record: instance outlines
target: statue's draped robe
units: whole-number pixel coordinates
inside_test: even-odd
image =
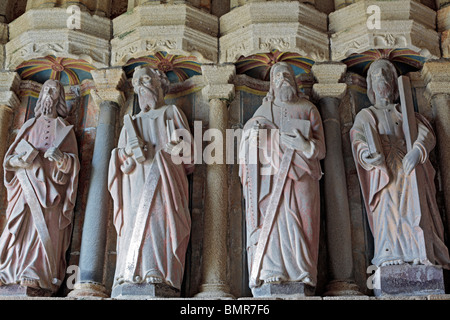
[[[66,252],[69,246],[72,227],[73,210],[75,205],[78,182],[78,174],[80,167],[78,156],[78,147],[73,129],[59,148],[65,155],[61,165],[44,158],[45,152],[51,147],[54,140],[61,136],[60,129],[68,124],[61,118],[51,119],[42,116],[28,121],[23,125],[14,142],[7,152],[4,163],[5,173],[4,179],[8,194],[8,205],[6,213],[7,223],[4,231],[0,239],[0,279],[3,283],[10,284],[20,283],[23,278],[38,280],[41,288],[56,292],[60,285],[52,283],[55,276],[62,283],[66,273]],[[30,168],[26,169],[26,174],[41,206],[52,243],[56,265],[55,275],[50,274],[48,255],[41,241],[34,223],[30,208],[25,198],[23,187],[20,183],[16,170],[9,165],[9,161],[16,153],[15,148],[22,139],[28,141],[39,153]]]
[[[418,138],[414,144],[421,152],[420,165],[424,173],[425,181],[419,181],[419,186],[424,191],[426,203],[423,207],[425,212],[420,213],[420,207],[415,204],[414,182],[404,173],[402,161],[407,152],[405,139],[402,124],[402,116],[397,107],[390,110],[371,107],[362,110],[357,116],[351,134],[352,147],[367,213],[370,227],[374,237],[375,251],[372,263],[379,266],[384,262],[392,260],[402,260],[406,262],[413,262],[417,258],[421,263],[448,266],[450,261],[448,251],[444,243],[444,231],[443,226],[435,198],[436,194],[434,179],[435,171],[428,158],[429,152],[435,147],[435,139],[431,126],[423,116],[416,114],[418,126]],[[368,123],[378,132],[386,161],[381,165],[373,166],[365,162],[361,154],[369,149],[364,132],[364,123]],[[424,227],[423,222],[428,220],[431,225]],[[426,246],[423,239],[428,242]]]
[[[249,131],[257,122],[261,125],[260,129],[267,129],[267,145],[260,139],[258,143],[258,148],[268,148],[265,153],[260,152],[260,162],[266,163],[259,169],[273,169],[279,164],[287,148],[282,144],[278,145],[275,141],[278,134],[277,129],[282,130],[283,124],[290,119],[301,119],[310,121],[312,130],[311,139],[312,150],[308,155],[300,151],[295,151],[284,185],[275,219],[259,271],[259,277],[256,281],[255,286],[272,277],[280,277],[285,281],[301,281],[307,277],[316,285],[320,224],[320,194],[319,181],[322,176],[320,161],[325,155],[325,142],[321,117],[315,106],[305,99],[301,99],[297,104],[287,107],[279,107],[269,102],[264,103],[247,123],[244,128],[244,134],[240,148],[240,174],[246,206],[247,244],[248,259],[250,273],[253,267],[254,258],[264,220],[276,179],[276,175],[267,174],[251,174],[255,167],[250,160],[254,143],[249,140]],[[257,183],[259,179],[257,197],[258,209],[256,214],[252,208],[252,189]],[[268,165],[271,160],[274,166]]]
[[[180,289],[183,278],[186,251],[190,237],[191,221],[189,206],[188,181],[187,176],[194,168],[192,163],[174,164],[170,155],[163,149],[168,142],[166,126],[166,120],[172,119],[175,129],[181,129],[190,134],[188,123],[183,113],[175,106],[166,106],[156,110],[152,110],[147,114],[140,113],[134,119],[135,128],[140,138],[149,146],[147,152],[144,151],[147,160],[141,164],[136,161],[136,167],[130,174],[124,174],[120,168],[127,157],[124,150],[127,144],[128,134],[124,126],[119,139],[118,148],[113,150],[109,170],[109,189],[114,202],[114,224],[118,235],[117,242],[117,262],[114,287],[124,283],[143,283],[152,277],[158,277],[174,288]],[[145,184],[152,162],[156,164],[160,174],[159,180],[147,214],[147,220],[142,242],[138,244],[130,244],[135,225],[136,215]],[[140,245],[139,255],[132,279],[127,276],[127,254],[133,245]]]

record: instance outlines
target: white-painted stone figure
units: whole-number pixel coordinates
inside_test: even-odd
[[[109,180],[109,189],[114,201],[114,223],[117,233],[117,261],[114,288],[124,284],[165,284],[180,291],[183,278],[186,252],[189,240],[191,227],[187,174],[191,173],[194,168],[192,162],[175,161],[177,156],[171,155],[176,143],[172,138],[172,131],[180,129],[190,134],[188,122],[182,111],[174,105],[166,105],[163,99],[169,88],[169,81],[164,73],[147,67],[137,67],[133,77],[134,90],[138,95],[141,112],[133,117],[126,116],[117,148],[113,150],[110,163]]]
[[[367,82],[367,90],[372,106],[362,110],[357,115],[351,133],[352,147],[362,190],[370,227],[374,237],[375,251],[372,263],[377,266],[400,265],[405,263],[416,264],[449,266],[450,259],[447,248],[444,243],[444,230],[436,200],[435,171],[429,159],[429,155],[436,143],[431,125],[421,114],[415,113],[418,130],[418,136],[411,150],[407,153],[401,108],[397,102],[399,95],[396,68],[389,60],[380,59],[372,63],[368,71]],[[424,180],[416,184],[411,178],[411,174],[418,165],[423,171]],[[416,203],[418,188],[425,196],[422,205]]]
[[[270,91],[263,104],[245,126],[240,151],[241,162],[240,173],[246,204],[247,228],[247,247],[250,275],[250,287],[254,289],[266,284],[301,282],[311,287],[316,287],[320,223],[320,198],[319,181],[322,176],[320,162],[325,156],[325,143],[321,117],[315,105],[299,95],[294,73],[289,64],[281,62],[274,65],[271,70],[271,84]],[[265,131],[267,139],[261,139]]]
[[[5,183],[8,193],[7,223],[0,240],[0,284],[5,285],[18,284],[38,291],[37,295],[50,295],[57,292],[66,275],[66,252],[69,247],[72,230],[73,210],[75,205],[78,183],[78,174],[80,167],[77,142],[73,128],[64,119],[69,114],[65,99],[64,87],[57,80],[48,80],[43,86],[35,110],[35,117],[25,122],[8,151],[4,160],[5,176]]]

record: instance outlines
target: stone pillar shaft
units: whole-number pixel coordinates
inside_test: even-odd
[[[221,163],[208,164],[207,168],[204,225],[202,271],[202,282],[198,297],[232,298],[227,278],[227,247],[228,225],[228,174],[226,162],[225,142],[222,150],[215,150],[215,152],[223,151],[222,156]],[[231,65],[222,65],[218,66],[204,65],[202,68],[202,72],[208,84],[203,90],[203,95],[210,101],[209,125],[209,129],[216,129],[221,133],[224,141],[226,136],[226,130],[228,126],[228,104],[234,97],[234,85],[229,83],[235,74],[235,67]]]
[[[343,83],[339,83],[346,71],[346,65],[341,63],[323,63],[313,65],[312,71],[318,83],[313,86],[313,94],[318,101],[323,123],[326,146],[326,156],[324,160],[324,180],[325,192],[323,196],[325,200],[328,256],[328,265],[330,272],[330,280],[325,295],[333,296],[346,295],[356,295],[361,294],[354,282],[350,211],[348,200],[346,177],[342,146],[342,135],[339,109],[340,101],[348,86]]]
[[[97,130],[91,169],[92,170],[83,227],[82,240],[79,265],[80,271],[80,284],[86,283],[103,284],[103,270],[104,266],[108,219],[110,213],[111,203],[111,199],[107,187],[108,183],[108,171],[111,152],[114,149],[116,121],[119,109],[119,105],[111,101],[103,101],[100,106],[100,112]]]
[[[227,262],[227,236],[228,214],[228,183],[227,166],[224,162],[223,164],[214,164],[208,165],[207,170],[206,182],[207,186],[205,200],[205,209],[204,226],[202,284],[200,291],[208,293],[214,291],[229,293],[229,288],[226,280]],[[219,130],[225,138],[228,121],[228,116],[227,101],[216,99],[210,100],[210,127]]]
[[[116,125],[120,108],[125,102],[123,93],[121,89],[126,80],[124,71],[120,68],[94,70],[91,73],[97,89],[90,91],[93,99],[100,109],[92,162],[90,182],[86,205],[81,244],[79,267],[79,278],[73,290],[68,296],[72,297],[95,296],[108,297],[106,288],[103,283],[107,237],[107,230],[109,218],[111,212],[112,200],[108,190],[108,176],[111,153],[115,146],[116,140]]]
[[[450,163],[450,148],[448,142],[450,139],[450,95],[446,94],[437,94],[432,97],[431,102],[432,106],[437,139],[437,143],[439,150],[439,159],[441,175],[442,186],[444,194],[444,203],[447,217],[447,229],[450,233],[450,169],[449,165]]]
[[[326,216],[327,242],[329,262],[330,279],[332,279],[328,287],[327,295],[342,295],[349,289],[347,283],[353,282],[353,262],[351,232],[350,211],[348,201],[345,168],[342,152],[341,130],[339,112],[339,108],[340,100],[333,97],[326,97],[319,100],[319,106],[322,117],[327,150],[326,157],[324,160],[324,181]],[[344,293],[341,292],[343,288]]]

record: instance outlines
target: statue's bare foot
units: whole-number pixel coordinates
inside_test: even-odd
[[[163,279],[161,279],[160,277],[152,276],[151,276],[146,278],[146,282],[149,283],[154,284],[163,283]]]
[[[401,265],[405,263],[404,261],[400,259],[395,259],[397,260],[389,260],[382,263],[381,266],[400,265]]]
[[[267,278],[264,282],[266,283],[273,284],[278,284],[280,283],[285,279],[281,276],[272,276],[274,277]]]
[[[29,278],[22,278],[20,282],[20,285],[24,287],[28,287],[37,289],[41,289],[40,288],[38,280]]]

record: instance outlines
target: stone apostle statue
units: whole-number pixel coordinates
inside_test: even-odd
[[[8,193],[7,222],[5,229],[0,239],[0,284],[5,285],[19,284],[20,288],[28,290],[25,295],[33,291],[38,295],[50,295],[58,290],[66,274],[66,252],[69,246],[72,229],[72,220],[78,186],[78,173],[80,168],[77,143],[73,127],[68,125],[64,119],[68,114],[64,89],[59,81],[49,80],[43,86],[35,110],[35,117],[25,122],[7,153],[4,161],[5,175],[5,185]]]
[[[284,294],[309,294],[301,290],[307,288],[311,289],[316,286],[320,221],[320,198],[319,181],[322,176],[320,162],[325,156],[325,143],[321,117],[316,107],[305,98],[300,97],[293,70],[289,64],[280,61],[271,68],[270,90],[262,105],[245,125],[240,150],[240,176],[246,202],[247,246],[250,276],[250,285],[254,296],[272,295],[264,287],[286,284]],[[291,291],[292,286],[303,289]]]
[[[117,242],[117,264],[112,296],[133,295],[177,296],[181,287],[183,278],[186,252],[190,236],[191,220],[189,208],[188,180],[186,176],[194,170],[193,161],[181,161],[173,151],[178,143],[173,135],[173,131],[181,131],[190,135],[188,122],[183,112],[174,105],[165,105],[164,97],[168,91],[170,83],[165,74],[148,67],[137,67],[132,81],[142,111],[134,117],[125,116],[123,128],[120,135],[118,147],[112,151],[109,172],[109,189],[114,202],[114,224],[118,235]],[[148,291],[137,293],[135,284],[147,284]]]
[[[435,145],[435,137],[428,121],[418,113],[415,114],[418,126],[418,136],[411,151],[407,152],[402,116],[400,106],[397,102],[399,95],[396,69],[392,63],[383,58],[372,63],[368,71],[367,80],[367,94],[373,106],[362,110],[357,114],[353,127],[350,132],[354,157],[361,186],[369,222],[374,238],[375,250],[372,262],[376,266],[399,265],[406,263],[429,265],[448,265],[450,261],[448,251],[444,243],[444,230],[437,205],[434,180],[435,172],[429,159],[429,155]],[[423,167],[425,179],[418,185],[411,180],[410,174],[419,164]],[[423,206],[414,205],[415,189],[423,188],[427,203]],[[379,151],[372,153],[370,149]],[[421,213],[421,207],[425,210]]]

